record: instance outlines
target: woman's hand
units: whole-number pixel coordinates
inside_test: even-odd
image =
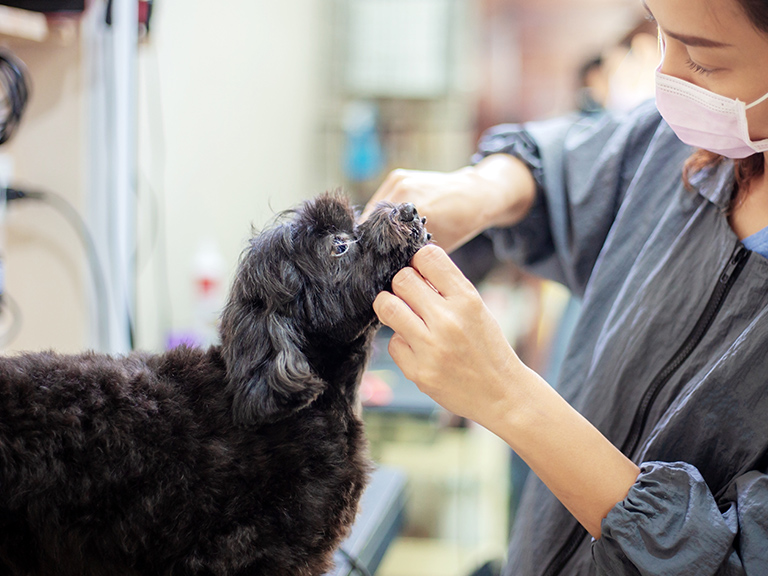
[[[521,371],[527,370],[509,345],[499,325],[472,284],[465,278],[443,250],[433,245],[422,249],[414,256],[413,265],[398,272],[392,283],[393,293],[383,292],[374,301],[374,309],[382,322],[392,328],[395,333],[389,342],[389,352],[406,377],[450,412],[469,418],[484,425],[489,425],[492,419],[502,417],[508,412],[515,389],[511,384]],[[498,416],[491,412],[496,408],[502,412]]]
[[[411,265],[397,273],[392,283],[393,293],[381,292],[374,302],[374,310],[381,321],[395,331],[389,345],[389,352],[407,378],[449,411],[475,421],[505,440],[593,536],[599,538],[601,522],[611,508],[624,498],[639,474],[639,469],[542,379],[520,361],[506,340],[499,326],[472,285],[439,247],[430,245],[418,250]]]
[[[394,203],[411,202],[416,205],[420,215],[427,217],[429,230],[435,242],[449,252],[460,246],[487,228],[512,224],[520,220],[527,213],[535,194],[535,183],[529,169],[517,158],[504,154],[495,154],[484,159],[476,165],[448,173],[407,170],[396,170],[390,173],[371,199],[363,213],[364,219],[380,200]]]

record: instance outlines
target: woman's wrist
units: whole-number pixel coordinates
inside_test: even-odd
[[[522,220],[528,212],[533,204],[536,193],[536,183],[530,170],[526,164],[514,156],[502,153],[498,153],[486,157],[475,165],[469,168],[479,180],[478,185],[483,191],[483,197],[482,218],[486,228],[510,226]]]
[[[489,421],[484,425],[504,440],[517,452],[522,453],[526,451],[526,446],[530,444],[529,437],[534,434],[536,429],[544,425],[551,414],[551,407],[557,394],[537,373],[518,360],[518,364],[505,371],[508,381],[506,388],[507,394],[494,411],[489,412]]]

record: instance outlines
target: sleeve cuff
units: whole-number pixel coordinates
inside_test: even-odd
[[[698,470],[687,463],[648,462],[641,465],[641,473],[624,500],[618,503],[603,520],[601,538],[593,543],[592,554],[600,574],[638,574],[649,575],[664,574],[695,575],[714,574],[729,555],[737,530],[735,523],[721,513],[713,496]]]

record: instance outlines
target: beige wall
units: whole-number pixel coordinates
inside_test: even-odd
[[[161,347],[168,327],[184,330],[192,325],[193,306],[190,276],[193,256],[201,242],[209,238],[219,246],[228,282],[253,225],[261,227],[274,213],[320,191],[312,185],[313,153],[319,74],[320,0],[294,0],[285,3],[268,0],[230,0],[219,4],[195,0],[166,0],[157,3],[151,38],[140,49],[139,233],[140,241],[138,309],[138,344],[147,348]],[[158,240],[153,243],[154,204],[165,221]]]
[[[70,224],[56,211],[35,201],[25,201],[10,205],[5,222],[6,244],[7,292],[20,306],[22,317],[21,331],[8,350],[53,348],[64,351],[76,351],[85,347],[88,336],[89,301],[91,297],[91,284],[85,264],[83,247]],[[81,50],[76,26],[66,25],[41,43],[0,36],[0,45],[12,50],[27,65],[32,83],[32,91],[26,114],[16,135],[0,148],[0,153],[10,155],[14,166],[13,185],[53,192],[62,196],[79,209],[83,205],[83,80],[80,66]]]

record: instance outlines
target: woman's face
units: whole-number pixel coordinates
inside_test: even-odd
[[[661,72],[682,79],[718,94],[750,104],[768,92],[768,34],[757,29],[748,18],[737,0],[644,0],[645,5],[658,24],[664,55]],[[768,100],[747,111],[750,136],[753,140],[768,138]]]

